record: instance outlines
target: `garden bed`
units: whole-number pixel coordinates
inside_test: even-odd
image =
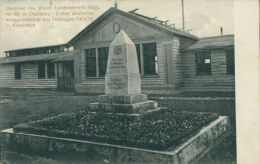
[[[177,146],[186,138],[211,122],[217,119],[218,115],[214,113],[198,112],[186,112],[188,111],[178,112],[167,108],[163,108],[148,115],[144,115],[138,120],[133,117],[129,117],[128,115],[121,115],[106,114],[102,112],[96,113],[96,114],[86,111],[62,114],[54,117],[46,118],[41,120],[18,124],[14,128],[15,132],[29,133],[43,135],[66,138],[76,139],[99,142],[143,148],[146,148],[156,150],[165,150],[171,147]]]

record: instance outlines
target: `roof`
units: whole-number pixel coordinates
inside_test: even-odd
[[[32,61],[47,60],[53,60],[58,58],[62,56],[73,55],[74,52],[72,51],[66,51],[68,52],[52,53],[47,54],[33,55],[26,56],[16,57],[0,58],[0,62],[1,64],[6,63],[24,62],[28,61]]]
[[[74,60],[74,54],[67,54],[69,55],[65,55],[61,56],[58,58],[52,61],[53,62],[58,62],[65,61],[69,61]]]
[[[134,20],[141,23],[158,30],[162,31],[162,32],[175,35],[180,36],[194,40],[198,40],[198,37],[182,31],[159,23],[156,23],[149,18],[150,17],[143,16],[139,14],[134,14],[125,12],[114,8],[112,7],[94,21],[90,24],[84,29],[80,32],[67,43],[68,47],[72,45],[79,40],[79,39],[92,30],[101,22],[107,18],[111,15],[116,13],[122,15],[126,17]]]
[[[152,27],[158,30],[163,32],[168,33],[175,35],[180,36],[194,40],[198,40],[198,37],[195,36],[181,30],[176,29],[169,26],[163,25],[165,24],[155,23],[155,21],[151,18],[147,17],[140,14],[127,12],[122,11],[112,7],[94,21],[70,40],[68,43],[55,45],[44,46],[27,48],[17,49],[4,51],[5,53],[7,52],[23,50],[35,49],[42,48],[52,47],[61,46],[65,46],[69,47],[73,45],[73,43],[74,43],[86,34],[102,21],[108,17],[112,14],[116,13],[127,17],[134,20],[142,23],[150,27]],[[0,61],[2,61],[1,58]]]
[[[193,35],[183,31],[183,30],[173,28],[173,27],[168,26],[164,24],[158,23],[155,24],[154,21],[154,19],[152,18],[147,17],[143,15],[135,13],[134,15],[139,17],[140,18],[144,19],[144,21],[147,21],[152,22],[150,23],[157,25],[155,26],[160,26],[160,27],[165,29],[174,34],[178,36],[181,36],[189,38],[194,40],[198,40],[199,38]],[[158,21],[160,20],[155,20]]]
[[[197,41],[194,43],[190,45],[184,49],[182,50],[193,50],[197,49],[214,48],[221,48],[230,46],[234,46],[234,35],[222,35],[224,36],[219,36],[209,37],[201,38]]]
[[[51,45],[36,47],[26,48],[18,49],[3,51],[6,52],[4,53],[13,51],[26,50],[33,49],[44,48],[51,47],[62,46],[66,46],[66,44],[59,44],[55,45]]]

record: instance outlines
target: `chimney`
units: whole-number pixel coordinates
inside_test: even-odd
[[[223,28],[221,26],[220,30],[221,32],[221,37],[223,34]]]

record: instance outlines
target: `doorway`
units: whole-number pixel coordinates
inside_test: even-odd
[[[65,61],[61,62],[58,62],[57,64],[57,68],[58,84],[58,89],[63,90],[74,90],[75,85],[74,78],[74,65],[73,61]]]

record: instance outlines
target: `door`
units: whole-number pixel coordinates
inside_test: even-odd
[[[65,84],[64,85],[66,89],[74,89],[74,66],[73,61],[66,61],[68,62],[64,62],[64,80]]]
[[[73,61],[67,61],[59,63],[58,64],[57,70],[58,80],[58,89],[66,89],[70,90],[74,89],[74,66]]]
[[[168,44],[164,44],[166,45],[163,45],[164,59],[164,64],[165,84],[173,84],[174,78],[174,64],[172,58],[173,60],[172,49],[172,45]]]

